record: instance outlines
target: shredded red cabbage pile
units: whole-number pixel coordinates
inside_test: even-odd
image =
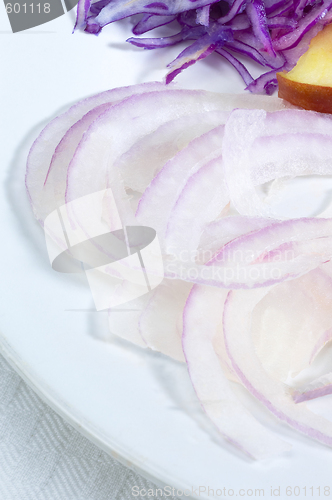
[[[307,49],[310,41],[332,18],[332,0],[182,0],[166,0],[160,1],[134,0],[130,2],[123,0],[79,0],[75,29],[83,29],[89,33],[98,35],[106,24],[141,13],[141,18],[131,30],[135,36],[128,39],[131,44],[147,49],[153,49],[167,47],[186,41],[193,41],[168,65],[169,71],[166,77],[166,83],[170,82],[184,69],[214,52],[226,59],[240,74],[248,91],[256,93],[272,94],[277,87],[276,71],[289,70],[293,68],[299,58]],[[137,37],[156,28],[176,21],[179,26],[179,32],[172,36],[157,38],[141,38]],[[250,58],[268,70],[255,80],[244,64],[236,57],[238,54]]]

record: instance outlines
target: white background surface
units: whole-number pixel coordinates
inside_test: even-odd
[[[181,488],[204,487],[234,489],[234,496],[241,489],[265,488],[265,497],[271,497],[271,488],[281,487],[280,498],[287,498],[285,491],[286,486],[307,487],[307,498],[319,498],[316,491],[312,497],[310,487],[321,487],[321,498],[325,486],[331,486],[332,453],[330,449],[308,440],[275,421],[266,411],[257,409],[249,397],[245,400],[261,420],[294,445],[290,455],[256,464],[244,458],[215,435],[199,409],[184,367],[161,356],[133,347],[108,335],[107,320],[105,313],[74,312],[69,309],[92,309],[92,299],[84,279],[63,275],[56,275],[49,266],[42,232],[33,219],[26,198],[23,184],[26,149],[35,137],[38,129],[61,109],[86,96],[109,88],[163,78],[165,66],[178,52],[178,48],[159,52],[143,52],[124,43],[124,39],[129,36],[129,22],[125,21],[109,27],[98,37],[77,33],[72,36],[73,17],[70,13],[48,24],[22,33],[12,34],[2,4],[0,10],[0,54],[2,78],[0,84],[1,112],[1,164],[0,225],[2,233],[1,245],[0,322],[1,350],[13,366],[54,409],[81,432],[112,456],[157,482]],[[229,92],[241,91],[242,83],[229,67],[217,58],[213,58],[190,69],[177,80],[182,86]],[[63,499],[105,498],[97,496],[63,492]],[[17,497],[8,490],[5,500]],[[108,498],[122,498],[118,492]],[[202,491],[201,498],[209,498]]]

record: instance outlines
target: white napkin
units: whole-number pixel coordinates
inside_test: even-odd
[[[0,500],[131,500],[143,497],[132,494],[143,489],[156,491],[156,486],[131,470],[123,466],[82,436],[45,404],[8,364],[0,354]],[[176,497],[167,496],[171,500]]]

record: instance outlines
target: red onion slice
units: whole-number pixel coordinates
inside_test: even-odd
[[[156,130],[139,140],[115,162],[115,165],[121,169],[121,173],[126,185],[132,189],[143,193],[155,176],[168,161],[189,144],[189,142],[216,127],[225,123],[229,115],[229,112],[221,111],[212,111],[203,113],[188,115],[174,119],[162,125]],[[133,170],[133,162],[137,168]]]
[[[309,367],[318,351],[317,346],[323,347],[328,339],[326,334],[332,325],[331,311],[332,305],[332,294],[331,279],[323,272],[324,266],[292,281],[285,282],[273,288],[260,302],[252,312],[252,331],[256,352],[264,368],[270,376],[280,381],[288,382],[289,377],[294,377],[301,371]]]
[[[332,338],[332,328],[330,328],[324,332],[319,338],[317,342],[315,344],[313,349],[311,353],[310,360],[309,362],[311,363],[319,352],[320,352],[327,342],[328,343]]]
[[[117,283],[108,294],[101,288],[97,309],[110,306],[109,323],[111,332],[142,347],[148,346],[180,361],[184,361],[183,348],[193,384],[204,409],[224,436],[253,458],[265,458],[287,450],[288,446],[261,426],[236,398],[226,377],[241,382],[276,415],[297,429],[332,446],[332,424],[293,403],[332,392],[330,382],[318,380],[292,396],[282,383],[308,365],[331,336],[330,310],[332,302],[331,265],[326,264],[332,257],[332,219],[303,219],[280,221],[255,216],[275,214],[259,195],[258,186],[286,175],[330,174],[332,120],[313,113],[285,109],[282,101],[265,97],[219,95],[201,91],[189,91],[166,88],[160,84],[146,84],[104,93],[77,104],[46,127],[31,149],[27,169],[27,188],[36,215],[42,222],[48,214],[66,203],[67,217],[63,220],[81,240],[117,229],[140,224],[156,230],[162,244],[165,279],[159,287],[151,291],[164,278],[160,248],[150,250],[154,259],[148,287],[138,255],[126,255],[124,263],[106,261],[111,254],[99,249],[105,259],[99,269],[108,267],[106,284]],[[101,197],[98,228],[89,208],[83,203],[85,198]],[[93,295],[95,265],[86,270]],[[261,288],[228,293],[226,289]],[[121,307],[126,314],[115,309],[129,298],[133,300]],[[128,243],[123,230],[119,239]],[[180,336],[182,325],[184,330],[182,347]],[[231,113],[234,107],[266,109],[238,109]],[[137,298],[137,289],[146,294]],[[310,316],[309,320],[302,314],[304,309]],[[287,331],[286,339],[277,333]],[[278,351],[281,361],[273,354]]]
[[[94,120],[113,104],[105,103],[94,108],[85,115],[79,120],[68,130],[59,143],[55,150],[44,182],[42,194],[38,201],[40,205],[34,207],[38,211],[39,215],[43,221],[51,212],[65,203],[65,197],[68,167],[78,145],[84,133]]]
[[[226,349],[234,370],[243,384],[254,397],[270,410],[275,416],[297,430],[325,444],[332,446],[332,423],[321,417],[316,415],[303,406],[296,405],[289,394],[285,392],[284,384],[271,378],[264,369],[256,353],[252,338],[251,325],[252,311],[268,292],[269,288],[249,291],[242,290],[229,292],[224,309],[223,324]]]
[[[174,116],[180,116],[207,111],[222,109],[225,104],[225,97],[202,91],[195,91],[169,90],[135,95],[114,106],[103,114],[91,125],[77,149],[68,169],[66,200],[67,202],[90,193],[110,187],[114,190],[114,194],[123,223],[135,223],[126,196],[124,183],[120,176],[120,171],[114,165],[114,161],[131,148],[136,141],[155,130]],[[150,111],[153,105],[154,111],[152,117]],[[120,130],[118,123],[123,123]],[[126,129],[126,135],[122,131]]]
[[[332,255],[332,241],[331,237],[332,225],[332,220],[326,219],[303,219],[275,222],[264,228],[239,237],[224,246],[212,259],[206,266],[193,264],[186,259],[181,261],[169,258],[165,260],[165,276],[199,284],[204,284],[224,288],[253,288],[267,286],[298,277],[314,269],[323,263],[330,260]]]
[[[242,405],[232,390],[230,384],[225,375],[213,344],[222,319],[223,304],[227,296],[227,292],[206,287],[199,287],[195,286],[189,297],[184,310],[183,348],[186,359],[190,377],[199,400],[205,412],[226,439],[250,456],[257,459],[265,459],[279,454],[288,450],[290,446],[260,424]]]
[[[322,376],[316,379],[309,384],[304,388],[300,390],[293,391],[292,396],[295,403],[299,403],[332,394],[332,372]]]
[[[225,245],[238,237],[258,230],[271,225],[271,220],[269,219],[239,216],[227,216],[210,223],[206,226],[201,236],[197,252],[194,255],[194,259],[197,263],[204,264],[211,260],[216,253]]]
[[[160,83],[156,82],[127,87],[123,87],[109,90],[85,99],[73,105],[69,110],[53,119],[42,131],[32,146],[27,160],[26,181],[26,188],[35,214],[37,219],[42,222],[49,212],[45,213],[44,203],[47,204],[47,200],[49,193],[44,197],[43,196],[45,182],[56,147],[68,130],[85,115],[94,108],[106,103],[113,103],[118,102],[127,97],[137,93],[156,91],[164,89],[164,85]]]
[[[146,190],[140,200],[136,214],[137,220],[142,224],[148,224],[156,230],[160,239],[163,242],[167,228],[167,225],[173,209],[183,190],[192,176],[211,161],[219,157],[222,149],[222,142],[224,126],[220,125],[209,132],[201,136],[194,140],[165,165]],[[223,178],[223,170],[221,173]]]
[[[70,155],[76,147],[80,138],[80,134],[84,133],[95,117],[100,113],[93,109],[108,103],[113,104],[135,94],[146,92],[165,90],[165,86],[160,83],[149,83],[107,91],[79,102],[73,106],[66,112],[56,118],[46,126],[31,148],[27,164],[26,183],[28,194],[36,216],[41,223],[53,209],[54,205],[50,200],[54,197],[51,179],[54,171],[56,194],[62,201],[64,176],[59,173],[66,168]],[[259,106],[272,110],[281,106],[281,101],[277,99],[270,100],[265,96],[257,96],[250,100],[247,95],[237,96],[221,96],[201,91],[202,100],[206,99],[210,104],[215,98],[216,104],[213,108],[229,112],[236,106],[252,107]],[[190,95],[190,91],[183,91],[184,100]],[[207,111],[209,105],[203,106],[200,111]],[[147,105],[147,110],[153,103],[153,98]],[[58,173],[56,168],[59,162],[61,166]],[[167,87],[167,92],[171,91],[173,87]],[[69,150],[64,156],[64,148]],[[173,113],[170,119],[175,118]],[[189,114],[193,111],[188,109]],[[74,125],[81,120],[80,124]]]
[[[139,331],[147,346],[179,361],[184,361],[181,339],[182,329],[182,314],[185,303],[191,288],[191,284],[175,280],[166,280],[155,290],[139,319]]]
[[[266,195],[259,193],[256,186],[280,177],[312,174],[325,175],[332,173],[330,162],[332,151],[331,141],[332,131],[332,121],[330,117],[316,113],[299,110],[282,110],[271,114],[261,110],[235,110],[226,123],[225,130],[223,153],[225,173],[231,200],[238,212],[244,215],[281,218],[267,202]]]
[[[206,226],[217,218],[225,208],[229,201],[228,192],[224,176],[222,157],[218,157],[200,168],[198,172],[191,176],[181,193],[178,197],[169,217],[165,234],[165,245],[166,253],[176,255],[181,254],[183,250],[196,251],[203,231]]]

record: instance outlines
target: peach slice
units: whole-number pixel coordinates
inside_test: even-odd
[[[301,56],[297,64],[292,70],[288,72],[277,73],[279,88],[278,96],[288,101],[293,104],[304,108],[326,113],[332,113],[332,24],[329,24],[311,40],[308,51]]]

